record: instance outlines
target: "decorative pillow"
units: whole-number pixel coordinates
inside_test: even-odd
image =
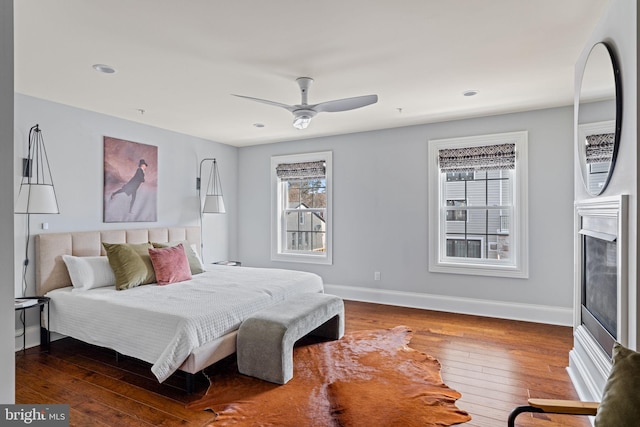
[[[155,282],[156,280],[153,267],[148,252],[149,249],[154,247],[148,243],[136,244],[119,244],[103,243],[110,264],[116,280],[116,289],[121,290]]]
[[[182,244],[189,264],[191,274],[193,275],[203,273],[204,269],[201,261],[195,249],[195,245],[191,245],[185,241],[177,241],[175,242],[164,242],[166,243],[151,242],[154,248],[164,248],[177,246],[178,244]]]
[[[203,262],[199,254],[198,253],[197,248],[195,244],[191,244],[190,246],[193,252],[193,255],[195,259],[197,262],[197,268],[203,271],[204,273],[204,267]]]
[[[188,280],[192,278],[188,261],[182,243],[178,245],[164,248],[152,248],[148,250],[150,258],[154,268],[158,285],[163,285]]]
[[[640,419],[640,354],[617,343],[613,347],[613,366],[603,392],[603,396],[594,423],[595,427],[616,427],[637,425]]]
[[[106,256],[100,256],[80,257],[68,255],[63,255],[62,258],[66,266],[73,285],[73,291],[84,291],[99,287],[114,286],[116,282],[114,274]]]

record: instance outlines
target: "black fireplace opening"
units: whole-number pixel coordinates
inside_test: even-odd
[[[606,353],[610,354],[617,336],[617,318],[618,282],[617,247],[616,239],[600,233],[589,234],[583,232],[582,289],[582,323]]]

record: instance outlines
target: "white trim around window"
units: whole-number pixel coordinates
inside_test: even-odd
[[[275,156],[271,157],[271,261],[310,263],[332,265],[332,151]],[[325,165],[325,177],[326,207],[323,212],[325,237],[324,251],[299,251],[287,250],[287,227],[286,212],[291,210],[287,205],[287,185],[286,181],[279,179],[276,173],[277,165],[284,164],[302,163],[323,161]],[[311,212],[315,209],[299,208],[302,211]]]
[[[428,154],[429,182],[428,188],[429,196],[428,220],[429,224],[429,271],[434,272],[502,277],[528,278],[528,174],[528,132],[522,131],[507,133],[436,140],[429,140]],[[438,163],[439,150],[444,149],[481,146],[514,143],[516,152],[515,168],[512,172],[512,211],[510,229],[510,261],[500,260],[446,257],[446,202],[444,192],[445,173],[441,173]]]

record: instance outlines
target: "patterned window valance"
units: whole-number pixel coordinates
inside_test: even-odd
[[[281,180],[286,181],[319,178],[324,178],[326,175],[326,168],[325,161],[315,161],[313,162],[307,162],[284,164],[277,165],[276,170],[277,177]]]
[[[586,161],[589,165],[591,163],[610,162],[613,156],[614,142],[614,133],[607,133],[605,134],[600,134],[590,135],[586,137]]]
[[[482,146],[478,146],[450,149],[443,149],[439,150],[439,167],[442,172],[464,172],[473,171],[492,170],[515,169],[515,144],[511,143],[501,144]]]

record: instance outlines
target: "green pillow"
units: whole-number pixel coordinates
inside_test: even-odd
[[[154,248],[163,248],[177,246],[178,244],[182,244],[189,264],[190,270],[192,275],[199,274],[204,272],[201,261],[196,253],[193,249],[189,242],[185,241],[177,241],[173,242],[166,242],[162,243],[156,242],[151,242]]]
[[[146,284],[155,283],[156,280],[154,271],[148,251],[153,246],[149,243],[135,244],[119,244],[103,243],[108,259],[116,280],[116,290],[123,290]]]
[[[617,427],[638,425],[640,418],[640,354],[617,343],[613,347],[613,366],[603,392],[603,396],[595,418],[595,427]]]

